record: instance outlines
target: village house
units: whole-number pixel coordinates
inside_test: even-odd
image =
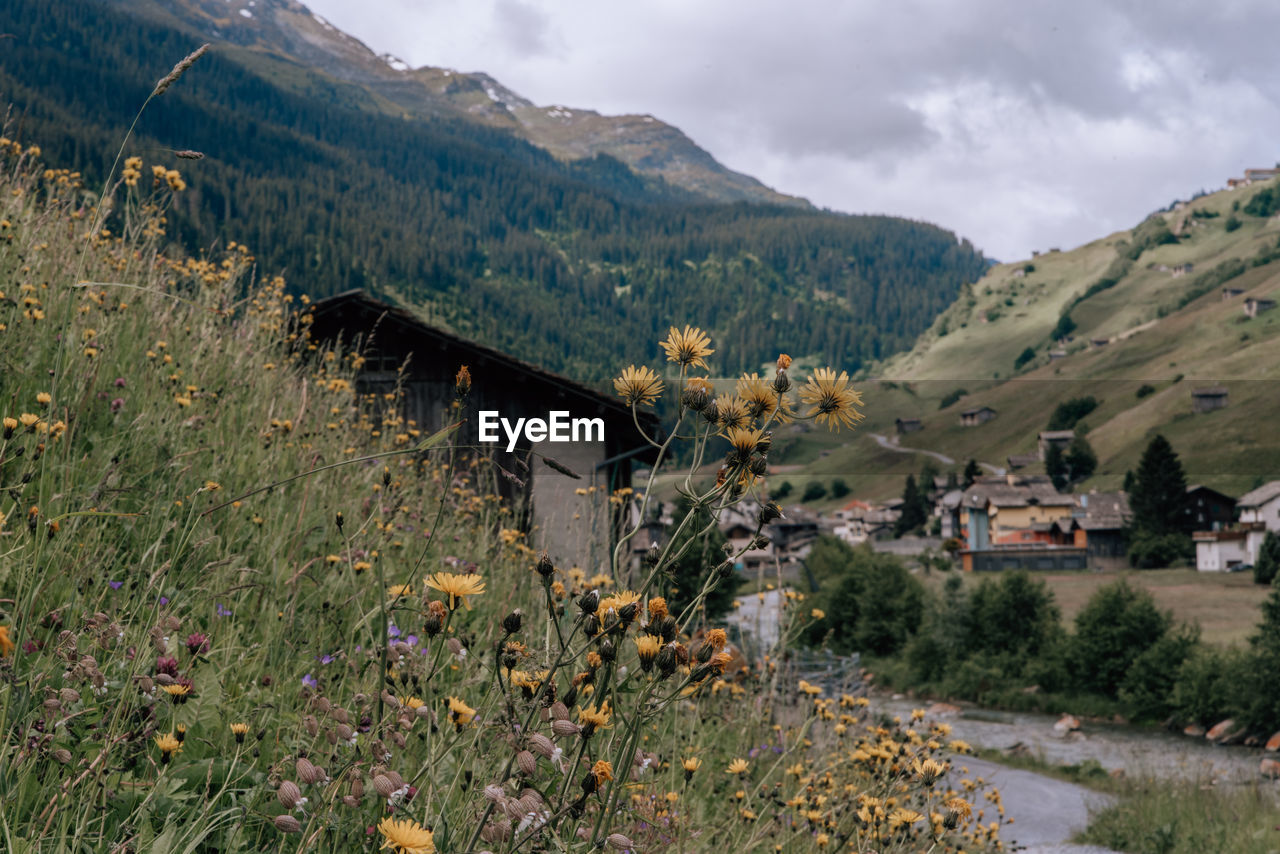
[[[1245,169],[1244,174],[1244,180],[1248,182],[1260,182],[1273,179],[1280,175],[1280,167],[1275,168],[1259,168]]]
[[[981,476],[963,493],[962,520],[966,527],[969,547],[979,549],[1000,540],[1002,536],[1016,530],[1028,528],[1035,522],[1051,522],[1059,518],[1071,517],[1074,504],[1072,497],[1058,492],[1046,475],[1019,475],[1009,474],[1002,476]]]
[[[1199,531],[1192,533],[1196,551],[1196,570],[1210,572],[1229,571],[1240,566],[1252,565],[1255,561],[1266,532],[1261,523],[1244,523],[1229,530],[1209,531]]]
[[[919,431],[924,428],[920,418],[897,418],[895,421],[896,432],[900,434],[905,434]]]
[[[1235,297],[1243,295],[1246,289],[1228,286],[1222,289],[1222,297],[1224,301],[1229,300]]]
[[[1243,310],[1246,317],[1255,318],[1260,314],[1276,307],[1276,301],[1272,299],[1249,297],[1244,302]]]
[[[1193,413],[1205,413],[1226,407],[1228,402],[1228,389],[1221,386],[1194,389],[1191,393]]]
[[[1042,462],[1041,456],[1037,453],[1031,453],[1027,454],[1014,454],[1007,456],[1006,460],[1009,471],[1018,471]]]
[[[1185,511],[1188,518],[1187,529],[1201,531],[1216,531],[1229,528],[1234,520],[1236,499],[1203,485],[1196,484],[1186,487],[1187,503]]]
[[[1048,354],[1051,362],[1064,358],[1068,355],[1067,351],[1063,349],[1053,349],[1055,350],[1050,350]]]
[[[1045,461],[1050,447],[1057,447],[1060,451],[1065,452],[1075,437],[1074,430],[1059,430],[1055,431],[1041,431],[1038,435],[1038,457],[1041,462]]]
[[[1272,481],[1238,498],[1234,504],[1239,513],[1239,522],[1229,528],[1197,531],[1192,535],[1195,541],[1197,569],[1201,571],[1226,571],[1238,566],[1256,564],[1263,539],[1268,531],[1280,532],[1280,481]]]
[[[1236,507],[1239,511],[1241,523],[1252,523],[1257,522],[1263,524],[1266,530],[1280,533],[1280,479],[1268,483],[1241,496],[1236,502]]]
[[[1095,491],[1074,496],[1075,506],[1069,519],[1056,520],[1054,542],[1084,548],[1088,567],[1097,570],[1114,570],[1128,567],[1125,527],[1131,514],[1127,494],[1123,492],[1101,493]]]
[[[1182,264],[1174,265],[1171,269],[1172,277],[1177,278],[1189,274],[1193,271],[1194,267],[1192,263],[1188,262]]]
[[[960,415],[960,422],[961,426],[970,427],[978,426],[990,420],[996,416],[996,411],[988,406],[981,407],[963,411]]]
[[[632,485],[632,463],[653,462],[657,452],[637,431],[630,408],[617,398],[423,322],[410,312],[355,290],[313,302],[311,333],[317,340],[340,341],[346,349],[358,351],[363,360],[356,382],[357,394],[388,394],[399,388],[402,392],[402,415],[426,434],[461,421],[450,442],[465,449],[479,465],[460,467],[468,476],[484,478],[510,502],[512,524],[526,530],[534,547],[548,550],[554,562],[568,564],[602,560],[609,544],[617,538],[620,516],[608,498]],[[601,419],[604,431],[580,434],[581,441],[532,443],[522,435],[509,453],[505,437],[487,447],[480,442],[479,411],[496,411],[506,418],[547,418],[552,410],[566,411],[574,418]],[[473,379],[465,410],[453,409],[456,372],[465,364]],[[639,412],[639,424],[652,437],[661,427],[654,414]],[[598,555],[588,554],[591,544],[597,544]],[[596,488],[584,496],[576,491]]]
[[[1090,344],[1095,348],[1100,348],[1105,346],[1110,343],[1110,338],[1095,338],[1090,340]]]

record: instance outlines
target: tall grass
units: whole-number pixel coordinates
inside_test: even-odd
[[[654,550],[637,591],[619,591],[620,556],[583,571],[564,571],[533,551],[490,489],[483,455],[459,453],[446,423],[466,415],[466,381],[441,425],[403,419],[399,394],[358,395],[360,353],[310,338],[306,297],[294,298],[238,244],[192,258],[165,245],[165,209],[186,186],[172,165],[129,158],[102,198],[85,190],[75,173],[42,166],[38,150],[0,140],[0,406],[6,419],[0,459],[0,833],[8,850],[152,852],[577,850],[973,851],[996,845],[1000,820],[982,822],[978,786],[945,789],[947,727],[868,719],[864,701],[785,682],[771,657],[747,663],[698,620],[700,600],[727,575],[727,564],[705,568],[700,594],[683,614],[670,614],[659,592],[678,549]],[[696,506],[718,512],[751,496],[767,463],[769,408],[703,398],[682,370],[679,419],[659,453],[689,440],[695,466],[734,441],[716,485],[683,481]],[[793,604],[783,634],[793,639],[808,618]],[[832,373],[825,405],[851,403]],[[586,494],[585,503],[648,499]],[[780,366],[773,404],[790,384]]]

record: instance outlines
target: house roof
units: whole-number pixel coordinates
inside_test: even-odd
[[[1039,439],[1051,441],[1056,440],[1072,440],[1075,436],[1074,430],[1061,430],[1049,431],[1041,431],[1038,435]]]
[[[389,323],[401,328],[498,363],[521,380],[553,386],[569,395],[575,396],[615,417],[630,421],[632,417],[631,409],[620,398],[605,394],[590,387],[498,350],[427,324],[407,309],[380,300],[357,288],[312,302],[310,308],[314,316],[319,319],[331,314],[342,320],[352,308],[378,314],[376,324]],[[658,419],[653,413],[638,411],[637,416],[649,435],[654,436],[654,431],[660,429]]]
[[[964,507],[978,508],[987,506],[1004,507],[1019,507],[1039,505],[1058,506],[1070,506],[1073,502],[1071,496],[1060,494],[1046,475],[1008,475],[1000,476],[979,477],[964,493],[963,502]]]
[[[1194,484],[1187,486],[1186,491],[1188,495],[1200,492],[1209,493],[1228,502],[1234,503],[1236,499],[1219,491],[1200,484]]]
[[[997,412],[992,407],[986,406],[982,406],[982,407],[966,410],[961,413],[962,416],[969,416],[978,414],[983,411]]]
[[[1012,454],[1007,457],[1007,462],[1010,468],[1018,468],[1036,464],[1040,462],[1040,456],[1036,453],[1031,453],[1027,454]]]
[[[1257,508],[1269,503],[1280,496],[1280,479],[1268,483],[1240,497],[1237,501],[1237,507],[1244,508]]]
[[[1192,397],[1205,397],[1228,396],[1228,388],[1221,386],[1208,387],[1196,389],[1192,391]]]

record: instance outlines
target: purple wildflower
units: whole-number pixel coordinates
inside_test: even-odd
[[[318,690],[318,682],[312,674],[308,673],[302,679],[303,686],[314,690]]]
[[[120,589],[123,585],[123,581],[109,581],[108,583],[110,587],[114,590]]]

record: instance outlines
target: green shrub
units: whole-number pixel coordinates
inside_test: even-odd
[[[1154,393],[1156,390],[1152,385],[1144,383],[1135,391],[1135,398],[1142,399]]]
[[[806,486],[802,495],[802,501],[807,502],[815,501],[823,499],[827,494],[827,489],[821,482],[815,481],[810,481]]]
[[[1180,667],[1199,646],[1199,627],[1184,624],[1176,631],[1168,633],[1135,658],[1121,684],[1119,694],[1120,699],[1130,706],[1134,718],[1141,720],[1164,720],[1174,710],[1173,695]]]
[[[1230,215],[1224,222],[1224,228],[1226,232],[1232,232],[1241,226],[1241,222],[1239,218],[1234,215]]]
[[[841,498],[847,496],[851,491],[847,483],[842,479],[837,478],[832,481],[830,491],[833,498]]]
[[[1034,360],[1036,355],[1034,349],[1030,347],[1026,347],[1015,360],[1014,366],[1015,370],[1019,370],[1025,365]]]
[[[1180,723],[1211,727],[1231,714],[1239,693],[1238,684],[1248,665],[1245,651],[1235,648],[1226,650],[1200,645],[1192,649],[1175,672],[1176,676],[1169,698],[1170,711]]]
[[[1166,635],[1172,622],[1171,614],[1158,610],[1149,592],[1131,587],[1123,580],[1098,588],[1075,619],[1076,632],[1071,641],[1072,664],[1075,669],[1075,682],[1080,689],[1115,698],[1133,662]]]
[[[925,592],[920,582],[910,574],[897,556],[874,552],[866,545],[855,549],[836,541],[830,548],[831,556],[839,565],[832,568],[832,575],[815,598],[815,603],[826,615],[809,630],[811,642],[826,636],[837,651],[857,651],[876,656],[890,655],[901,650],[919,627],[923,616]]]
[[[941,400],[939,405],[939,409],[945,409],[956,403],[968,393],[966,389],[962,388],[957,388],[947,393]]]

